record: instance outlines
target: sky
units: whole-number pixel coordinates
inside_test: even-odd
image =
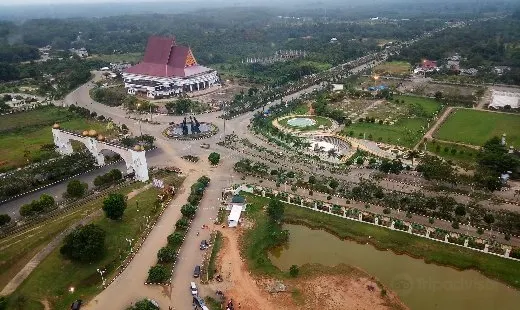
[[[162,0],[126,0],[122,1],[114,0],[0,0],[0,5],[16,5],[47,4],[60,4],[67,3],[65,4],[80,3],[96,3],[123,2],[127,3],[132,2],[158,2]],[[188,1],[193,2],[198,0],[165,0],[171,2],[186,2]]]

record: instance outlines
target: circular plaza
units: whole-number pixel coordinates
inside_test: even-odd
[[[306,132],[317,131],[329,131],[337,127],[337,123],[333,120],[329,118],[320,116],[310,115],[291,115],[287,116],[284,116],[277,119],[272,123],[278,128],[293,131]]]

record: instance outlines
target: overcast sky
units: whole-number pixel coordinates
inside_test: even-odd
[[[173,2],[198,1],[196,0],[123,0],[125,1],[117,0],[0,0],[0,5],[12,5],[35,4],[61,4],[65,3],[69,4],[74,3],[99,3],[120,2],[118,3],[124,2],[128,3],[129,2],[161,2],[159,1],[168,2]]]

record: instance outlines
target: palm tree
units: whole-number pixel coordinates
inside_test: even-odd
[[[416,150],[409,150],[408,153],[408,157],[411,158],[412,163],[412,167],[414,163],[414,158],[417,158],[419,154],[420,153]]]

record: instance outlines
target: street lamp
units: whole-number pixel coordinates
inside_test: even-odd
[[[100,275],[102,280],[102,285],[104,289],[106,282],[106,281],[103,275],[106,273],[106,270],[100,269],[98,267],[97,271]]]
[[[142,135],[142,131],[141,122],[141,118],[139,115],[139,119],[138,122],[139,120],[140,135],[141,137]],[[139,102],[137,105],[137,109],[139,114],[141,105]]]
[[[131,238],[129,239],[130,238],[125,238],[128,243],[129,243],[130,249],[130,253],[133,253],[133,251],[132,242],[135,240]]]

